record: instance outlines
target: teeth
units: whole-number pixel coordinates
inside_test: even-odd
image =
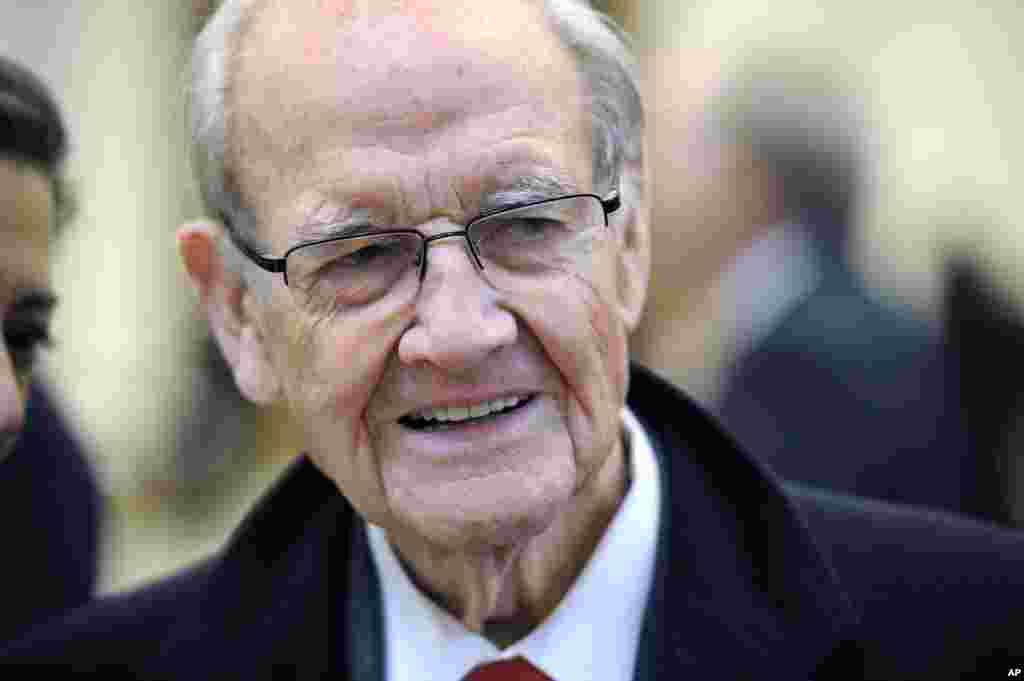
[[[412,418],[420,420],[446,422],[457,422],[479,417],[517,405],[528,397],[524,395],[507,398],[501,398],[464,407],[454,407],[426,410],[412,414]]]

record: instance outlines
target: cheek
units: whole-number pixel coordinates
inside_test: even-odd
[[[275,345],[281,349],[275,362],[289,403],[307,437],[310,458],[362,515],[380,525],[389,514],[380,479],[379,456],[366,423],[366,409],[372,398],[405,322],[400,309],[371,323],[365,317],[326,318],[309,322],[282,321],[276,326],[282,333]]]
[[[567,272],[535,286],[518,298],[518,311],[559,374],[566,391],[563,406],[578,465],[584,478],[595,470],[617,437],[620,410],[624,402],[627,383],[628,359],[625,327],[618,315],[612,277],[595,276],[611,269],[604,267],[587,277]]]
[[[401,305],[384,310],[373,308],[363,312],[304,319],[290,317],[277,320],[271,326],[282,331],[281,336],[274,345],[283,349],[276,362],[288,400],[301,416],[340,422],[364,419],[366,407],[379,383],[402,330],[406,325],[410,306]]]
[[[592,388],[596,393],[592,399],[610,403],[617,410],[624,395],[622,388],[625,378],[627,332],[617,304],[616,265],[610,248],[595,254],[595,264],[584,274],[569,274],[564,285],[566,291],[571,291],[572,317],[578,320],[578,328],[575,342],[570,343],[576,356],[587,357],[587,366],[580,368],[581,391],[589,392]]]
[[[592,381],[585,384],[594,388],[589,392],[596,418],[604,419],[613,424],[612,430],[618,431],[619,412],[625,400],[628,372],[627,329],[620,315],[614,286],[597,287],[591,284],[587,289],[589,296],[581,296],[581,303],[586,310],[589,334],[593,348]]]

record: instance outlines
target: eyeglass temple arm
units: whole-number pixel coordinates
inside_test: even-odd
[[[618,190],[616,188],[607,198],[599,199],[605,212],[606,216],[618,210],[621,206],[621,198]]]
[[[257,265],[268,272],[277,273],[283,273],[285,270],[286,259],[267,258],[253,249],[236,231],[234,225],[230,222],[226,216],[222,215],[222,221],[225,226],[230,237],[235,246]]]

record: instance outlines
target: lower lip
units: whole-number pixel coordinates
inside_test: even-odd
[[[538,395],[531,395],[527,400],[511,410],[489,417],[467,421],[463,423],[448,423],[442,426],[419,430],[402,426],[405,436],[412,439],[412,442],[425,445],[444,445],[449,454],[451,446],[464,442],[468,444],[478,443],[482,440],[497,436],[517,434],[523,432],[527,422],[539,407]]]

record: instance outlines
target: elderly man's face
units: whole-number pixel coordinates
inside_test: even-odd
[[[626,210],[620,210],[598,234],[587,257],[495,287],[471,262],[461,237],[431,243],[426,275],[415,296],[389,295],[367,305],[306,307],[275,276],[267,303],[249,298],[236,372],[263,397],[279,388],[305,424],[312,458],[366,518],[390,531],[454,549],[510,544],[543,530],[586,486],[600,467],[620,455],[619,416],[627,384],[626,326],[639,314],[644,282],[623,282],[635,270],[623,267]],[[355,14],[326,2],[300,8],[276,3],[255,21],[242,43],[228,143],[247,202],[257,219],[259,241],[275,256],[318,233],[317,226],[352,221],[378,228],[415,228],[427,235],[458,229],[486,209],[523,200],[525,190],[553,196],[573,192],[608,192],[593,184],[591,145],[581,83],[571,54],[561,47],[536,4],[467,2]],[[478,409],[484,405],[504,412],[424,427],[415,417],[443,407]],[[625,300],[623,289],[640,293]]]

